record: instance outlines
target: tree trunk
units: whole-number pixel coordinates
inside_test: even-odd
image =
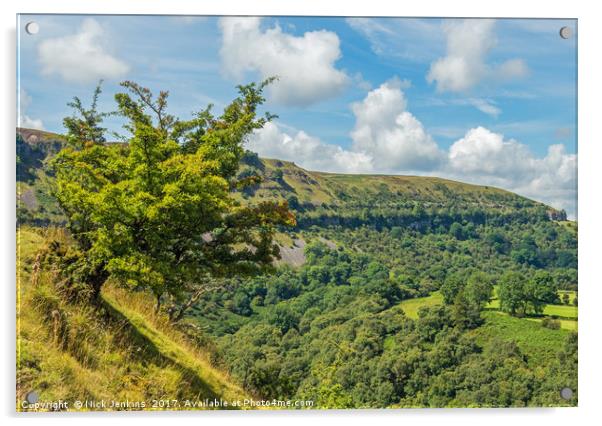
[[[161,294],[157,294],[156,297],[156,302],[155,313],[158,314],[160,310],[161,306]]]
[[[93,272],[88,276],[88,281],[91,286],[93,291],[92,296],[94,302],[98,302],[100,298],[100,295],[103,284],[105,283],[109,276],[108,272],[104,268],[106,263],[102,263],[101,265],[97,266]]]

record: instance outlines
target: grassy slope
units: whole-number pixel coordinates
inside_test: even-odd
[[[363,175],[338,174],[309,171],[303,169],[291,162],[272,159],[261,159],[265,168],[264,175],[269,176],[273,170],[280,169],[283,173],[283,182],[277,182],[268,178],[264,180],[254,195],[258,199],[282,198],[288,193],[294,193],[302,203],[310,203],[315,205],[340,203],[339,193],[343,192],[353,197],[357,203],[369,196],[381,192],[385,189],[395,194],[397,200],[420,200],[427,204],[432,203],[436,204],[447,203],[452,200],[466,205],[477,204],[504,209],[511,209],[516,201],[520,200],[524,202],[524,198],[504,190],[488,186],[480,186],[435,177],[411,176]],[[526,201],[534,206],[539,203]]]
[[[102,306],[96,309],[84,304],[68,303],[57,295],[53,274],[46,272],[34,273],[37,250],[55,237],[52,230],[45,231],[22,228],[18,235],[18,320],[17,368],[18,372],[17,401],[21,401],[26,393],[33,389],[39,392],[41,400],[62,400],[72,401],[76,399],[147,401],[164,398],[192,399],[221,398],[225,400],[246,399],[249,395],[232,383],[226,375],[212,367],[205,355],[197,349],[179,332],[171,328],[164,317],[154,315],[150,298],[143,294],[131,294],[109,285],[102,293]]]
[[[554,357],[563,344],[569,331],[563,329],[557,330],[553,330],[543,327],[538,323],[527,319],[515,318],[498,311],[487,311],[483,313],[485,320],[485,324],[473,331],[478,341],[483,344],[496,338],[508,341],[510,340],[515,341],[520,348],[527,356],[530,363],[535,366],[540,365],[544,365],[545,361]]]

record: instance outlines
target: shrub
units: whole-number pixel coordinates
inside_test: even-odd
[[[548,328],[553,330],[557,330],[560,329],[561,323],[560,325],[560,321],[550,318],[546,317],[547,318],[542,319],[541,323],[543,327]]]

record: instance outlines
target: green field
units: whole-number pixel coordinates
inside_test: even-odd
[[[562,328],[566,330],[577,330],[578,307],[570,305],[547,305],[543,312],[544,316],[554,317],[558,318]],[[424,297],[404,300],[400,303],[400,307],[403,309],[407,316],[414,319],[418,318],[418,312],[421,307],[437,305],[443,303],[443,296],[437,291],[428,296]],[[496,297],[494,288],[494,297],[486,307],[487,310],[502,314],[499,310],[499,301]],[[541,322],[541,318],[524,318],[519,320],[523,321]],[[575,295],[575,291],[561,291],[558,293],[569,293],[570,301],[574,299]]]
[[[578,321],[576,320],[564,319],[559,319],[556,321],[559,321],[562,329],[573,331],[577,331],[578,327]],[[539,318],[526,318],[527,320],[539,323],[541,323],[542,320]]]
[[[542,365],[551,361],[563,345],[569,333],[577,330],[578,321],[567,319],[559,319],[562,328],[558,330],[541,327],[541,318],[517,318],[493,309],[499,306],[498,300],[494,300],[489,306],[490,310],[485,310],[482,314],[485,321],[483,325],[475,329],[471,332],[475,337],[478,343],[486,347],[500,341],[514,341],[526,356],[529,364],[534,366]],[[426,297],[405,300],[399,305],[410,318],[418,318],[418,312],[421,307],[431,306],[443,303],[442,295],[437,291]],[[561,312],[568,317],[574,309],[574,318],[577,317],[577,307],[552,305],[547,307],[546,312]],[[391,338],[385,341],[385,348],[393,347],[393,339]]]
[[[548,316],[561,318],[568,319],[578,319],[578,308],[574,306],[566,305],[548,305],[544,308],[543,315]],[[493,299],[486,307],[487,309],[492,310],[499,310],[499,299]]]
[[[485,344],[495,338],[507,341],[511,340],[516,342],[519,347],[528,357],[529,363],[533,365],[539,365],[554,357],[557,352],[562,346],[569,331],[564,329],[557,330],[553,330],[543,327],[535,320],[512,317],[503,313],[494,311],[486,311],[482,313],[486,323],[477,328],[473,332],[480,344]]]
[[[561,321],[562,327],[572,330],[576,329],[575,321],[578,317],[578,307],[571,305],[576,296],[576,291],[559,290],[558,293],[561,299],[564,294],[569,294],[569,305],[547,305],[544,309],[543,313],[545,316],[556,317],[563,319],[566,321]],[[500,307],[496,292],[496,288],[494,288],[494,294],[493,298],[489,304],[487,304],[486,309],[493,310],[499,310]]]
[[[543,313],[547,316],[555,316],[561,318],[568,318],[566,319],[574,318],[578,318],[578,309],[576,306],[564,305],[547,305],[544,309]]]
[[[439,305],[443,303],[443,298],[441,294],[437,291],[426,297],[403,300],[399,305],[408,317],[414,319],[418,318],[418,312],[421,307],[425,307],[430,306]]]

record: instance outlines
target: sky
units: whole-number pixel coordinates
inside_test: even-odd
[[[570,218],[576,219],[577,183],[576,85],[577,75],[577,29],[575,20],[270,17],[237,17],[20,15],[18,39],[18,125],[63,133],[62,118],[71,114],[67,103],[76,95],[86,103],[99,79],[104,81],[99,107],[103,111],[115,110],[113,96],[120,91],[119,81],[132,80],[155,91],[170,90],[170,112],[185,119],[212,103],[217,112],[236,96],[236,85],[278,76],[278,80],[268,87],[264,109],[279,116],[249,137],[246,147],[266,157],[293,161],[305,169],[347,173],[426,175],[500,187],[567,211]],[[109,129],[123,134],[119,118],[112,118],[105,123]],[[27,34],[25,25],[36,21],[40,30],[35,34]],[[559,37],[562,26],[571,29],[571,38]]]

